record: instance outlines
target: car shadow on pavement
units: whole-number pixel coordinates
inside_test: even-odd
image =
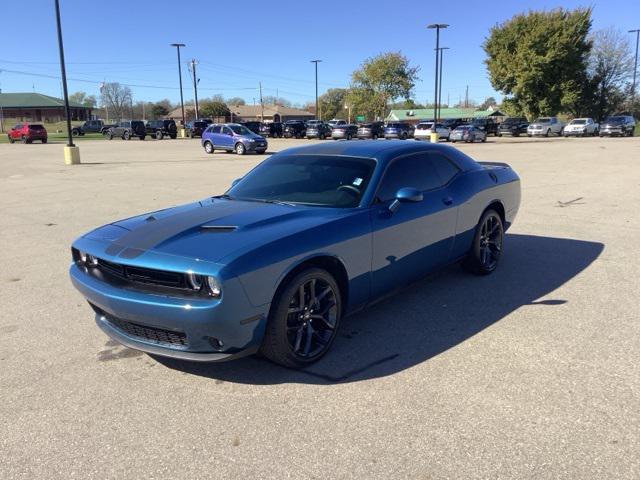
[[[262,358],[250,357],[226,363],[211,364],[190,362],[154,357],[165,366],[187,373],[230,382],[252,384],[302,383],[326,384],[360,381],[394,374],[423,362],[461,343],[525,305],[535,308],[554,308],[568,302],[564,299],[552,297],[540,300],[585,270],[603,252],[604,244],[594,242],[518,234],[508,234],[505,239],[505,253],[496,272],[488,276],[477,276],[466,273],[459,265],[454,265],[427,277],[390,298],[343,320],[338,336],[330,352],[317,363],[303,370],[285,369]]]

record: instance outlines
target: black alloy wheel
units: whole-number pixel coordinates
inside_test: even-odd
[[[123,139],[126,140],[130,140],[131,136],[131,135],[129,131],[125,131],[123,134]]]
[[[342,309],[339,288],[333,277],[327,271],[317,268],[311,268],[302,272],[292,279],[280,293],[278,299],[274,304],[266,330],[262,348],[263,354],[272,361],[288,367],[299,367],[311,364],[319,359],[328,351],[336,336]]]
[[[500,215],[494,210],[490,209],[485,212],[478,224],[471,249],[467,257],[464,262],[464,266],[473,273],[484,275],[491,273],[496,269],[503,250],[504,228]]]
[[[157,140],[162,140],[164,136],[162,131],[158,130],[157,132],[156,130],[155,136]]]

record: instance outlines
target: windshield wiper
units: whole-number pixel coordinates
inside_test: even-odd
[[[255,199],[257,200],[266,203],[274,204],[292,206],[296,206],[297,204],[280,200],[274,199]]]

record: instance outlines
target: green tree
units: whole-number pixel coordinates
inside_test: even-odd
[[[509,96],[520,112],[532,118],[542,114],[552,115],[578,104],[583,96],[586,82],[587,61],[591,46],[588,36],[591,25],[591,8],[579,8],[571,11],[558,8],[552,11],[532,12],[519,14],[502,24],[492,28],[483,46],[487,56],[486,63],[491,83],[495,89]]]
[[[347,89],[339,88],[333,88],[328,90],[318,98],[319,110],[320,117],[324,120],[329,120],[334,118],[343,116],[344,108],[347,97]]]
[[[490,107],[495,107],[497,106],[497,102],[493,96],[488,96],[479,106],[479,108],[485,110],[489,108]]]
[[[244,99],[240,97],[233,97],[228,99],[224,102],[228,105],[245,105],[246,103]]]
[[[204,118],[221,117],[229,115],[230,111],[226,104],[218,100],[212,99],[205,99],[199,103],[199,113],[200,117]]]
[[[154,118],[161,118],[167,115],[170,111],[168,107],[164,104],[160,102],[153,104],[151,108],[151,113]]]
[[[400,98],[407,100],[411,98],[413,89],[418,78],[419,67],[411,66],[409,60],[399,52],[389,52],[380,54],[364,61],[360,67],[352,73],[351,84],[351,90],[347,100],[356,108],[351,109],[356,113],[363,114],[370,118],[376,116],[384,117],[387,112],[388,104]]]
[[[87,107],[95,108],[97,104],[97,100],[95,95],[87,95],[86,92],[80,91],[72,93],[68,96],[70,101],[79,103]]]

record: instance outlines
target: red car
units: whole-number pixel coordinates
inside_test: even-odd
[[[40,124],[32,124],[25,123],[21,124],[18,124],[11,129],[8,133],[9,142],[12,143],[19,139],[22,143],[31,143],[35,140],[39,140],[43,143],[47,143],[47,139],[48,137],[46,129]]]

